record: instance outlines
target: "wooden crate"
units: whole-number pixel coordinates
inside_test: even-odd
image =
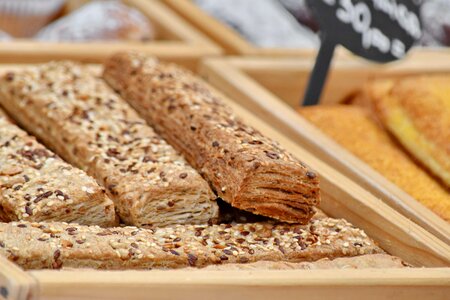
[[[231,98],[238,99],[240,104],[253,112],[293,141],[314,154],[319,158],[352,179],[377,197],[407,217],[428,230],[447,243],[450,243],[450,225],[356,157],[339,145],[316,128],[291,108],[299,106],[299,100],[302,96],[313,64],[313,59],[227,58],[229,59],[209,59],[204,62],[201,68],[202,75],[210,82]],[[339,103],[356,94],[361,87],[368,79],[389,76],[403,76],[409,74],[444,72],[450,72],[450,51],[427,51],[421,50],[412,52],[408,58],[403,61],[387,65],[377,65],[365,63],[361,61],[339,61],[335,63],[325,88],[323,98],[325,103]]]
[[[130,42],[126,41],[106,43],[97,42],[87,43],[73,43],[39,42],[27,39],[19,39],[9,42],[0,43],[0,63],[30,63],[46,61],[50,59],[69,59],[87,62],[100,62],[112,53],[123,50],[135,50],[180,63],[189,68],[194,68],[201,57],[212,55],[221,55],[221,50],[211,40],[184,20],[159,0],[123,0],[124,3],[137,9],[147,17],[155,29],[156,35],[156,40],[147,42]],[[77,4],[88,1],[73,1]],[[74,4],[70,4],[70,10]]]
[[[166,4],[183,17],[191,24],[204,33],[215,42],[222,47],[225,53],[232,55],[261,56],[269,56],[273,57],[286,56],[293,56],[308,57],[316,55],[316,49],[286,48],[267,48],[259,47],[249,42],[236,31],[217,19],[208,14],[190,0],[163,0]],[[348,52],[341,48],[336,51],[343,56],[352,56]]]
[[[425,297],[429,299],[445,299],[450,292],[450,247],[379,200],[370,193],[279,132],[263,119],[256,116],[240,105],[241,99],[233,100],[226,98],[227,103],[232,106],[237,114],[266,135],[275,139],[291,152],[314,168],[321,176],[322,203],[321,208],[332,217],[344,218],[363,229],[388,252],[399,257],[416,266],[423,266],[427,268],[401,269],[330,270],[251,271],[188,271],[182,270],[160,271],[107,271],[85,270],[56,270],[22,271],[12,263],[0,257],[0,294],[8,294],[8,299],[125,299],[170,299],[174,298],[193,299],[246,299],[250,298],[271,299],[281,296],[285,299],[297,299],[301,298],[320,299],[332,297],[338,299],[362,298],[367,299],[410,299],[414,297]],[[0,74],[11,68],[21,67],[4,65],[0,69]]]

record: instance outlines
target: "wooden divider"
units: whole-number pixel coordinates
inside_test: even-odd
[[[273,300],[281,297],[285,299],[307,299],[311,300],[332,299],[342,300],[355,299],[375,300],[386,299],[404,300],[419,299],[427,299],[446,300],[450,291],[450,272],[448,268],[442,269],[416,269],[404,270],[400,269],[336,270],[268,271],[194,271],[63,271],[59,272],[51,271],[32,271],[32,275],[39,279],[41,286],[41,300],[69,299],[74,300],[91,299],[106,299],[110,300],[123,299],[143,300],[148,299],[208,299],[223,300],[234,299],[238,300],[251,299]]]
[[[27,273],[22,270],[13,263],[9,261],[4,257],[0,256],[0,299],[11,300],[11,299],[18,300],[28,300],[35,299],[38,295],[38,285],[37,281],[34,277]]]

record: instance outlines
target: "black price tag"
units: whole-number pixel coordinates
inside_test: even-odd
[[[383,63],[401,59],[413,45],[416,40],[420,38],[422,34],[419,14],[421,1],[417,0],[307,0],[308,3],[320,25],[321,46],[303,99],[303,105],[313,105],[318,103],[336,45],[340,44],[355,54],[370,60]]]

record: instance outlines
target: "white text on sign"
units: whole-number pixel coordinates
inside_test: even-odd
[[[406,51],[406,47],[402,41],[398,39],[391,39],[380,30],[372,25],[372,14],[367,4],[363,2],[354,3],[350,0],[338,0],[339,6],[336,12],[336,16],[342,23],[351,24],[354,31],[362,35],[361,43],[366,50],[372,47],[377,49],[383,53],[390,53],[395,57],[400,58],[404,56]],[[402,4],[397,4],[395,0],[372,0],[374,8],[388,15],[391,19],[395,21],[411,36],[416,39],[421,36],[420,24],[416,15],[410,12],[406,6]],[[331,6],[336,5],[337,0],[321,0],[325,3]]]

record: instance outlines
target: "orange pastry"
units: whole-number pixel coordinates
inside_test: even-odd
[[[367,89],[368,95],[372,102],[376,114],[385,127],[389,130],[408,151],[435,175],[440,178],[446,186],[450,188],[450,75],[435,75],[433,76],[417,76],[405,78],[397,81],[391,80],[376,81],[369,85]]]
[[[337,105],[335,106],[320,106],[308,107],[299,109],[300,114],[359,158],[364,161],[374,169],[447,221],[450,221],[450,194],[425,171],[418,166],[406,153],[401,150],[385,131],[372,120],[367,112],[359,107]]]

